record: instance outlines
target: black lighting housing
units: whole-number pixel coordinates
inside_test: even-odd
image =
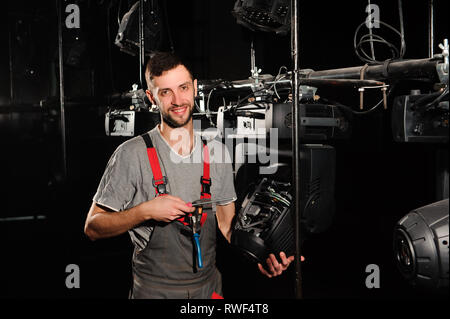
[[[130,9],[122,18],[115,41],[115,44],[124,52],[134,56],[139,55],[139,1],[136,1]],[[158,50],[161,46],[163,38],[162,25],[163,21],[157,1],[145,1],[143,7],[144,50],[146,55]]]
[[[273,32],[277,34],[284,35],[290,31],[291,26],[290,21],[291,9],[290,0],[236,0],[232,13],[236,18],[238,23],[248,28],[253,31]]]
[[[420,208],[414,209],[400,220],[395,227],[394,231],[393,242],[395,258],[398,270],[407,282],[413,286],[422,289],[448,293],[449,281],[449,201],[448,198]]]

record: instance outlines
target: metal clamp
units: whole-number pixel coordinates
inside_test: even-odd
[[[444,63],[439,63],[436,65],[436,69],[441,83],[445,83],[448,84],[449,66],[449,48],[448,39],[443,39],[443,43],[439,44],[439,47],[442,51],[442,55],[444,59]]]
[[[166,186],[168,182],[168,180],[166,176],[163,176],[162,179],[155,180],[153,177],[152,181],[152,185],[157,189],[158,194],[167,194],[167,188]]]

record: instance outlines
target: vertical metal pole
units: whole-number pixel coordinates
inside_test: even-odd
[[[433,0],[429,0],[428,7],[428,12],[429,16],[428,23],[428,38],[429,52],[429,56],[431,59],[434,55],[434,2]]]
[[[59,66],[59,81],[60,103],[60,126],[61,136],[62,158],[62,166],[63,180],[65,181],[67,177],[67,156],[66,141],[65,106],[64,83],[63,60],[63,42],[62,38],[63,24],[63,16],[62,12],[63,0],[56,0],[57,4],[58,12],[58,44]]]
[[[295,203],[294,201],[295,223],[296,259],[295,260],[296,284],[296,299],[302,299],[302,288],[301,265],[301,245],[300,222],[301,217],[300,194],[300,147],[299,134],[300,116],[299,103],[300,97],[298,76],[299,76],[298,36],[298,0],[291,0],[291,55],[293,64],[292,83],[292,122],[292,137],[293,159],[293,182],[295,191],[294,193]]]
[[[144,78],[143,74],[145,49],[144,40],[144,0],[140,0],[139,3],[139,77],[142,90],[143,88],[144,90]]]

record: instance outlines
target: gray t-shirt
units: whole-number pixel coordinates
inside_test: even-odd
[[[93,200],[96,203],[116,211],[123,211],[155,197],[155,189],[152,184],[153,176],[147,153],[145,142],[142,137],[138,136],[126,141],[118,147],[110,159]],[[194,148],[188,156],[182,157],[173,150],[162,136],[157,125],[149,133],[159,158],[162,174],[168,178],[168,194],[179,197],[186,202],[191,202],[200,198],[201,187],[200,178],[203,174],[203,149],[200,135],[196,133]],[[216,140],[212,140],[207,143],[209,149],[210,159],[211,193],[212,199],[233,198],[227,202],[220,203],[222,205],[234,201],[236,197],[231,162],[228,151],[223,143]],[[132,241],[135,246],[134,265],[139,261],[139,253],[148,246],[154,228],[151,223],[144,223],[128,231]],[[215,250],[210,257],[215,259]],[[178,252],[167,252],[167,254],[175,254]],[[151,255],[151,250],[144,252]],[[184,262],[189,263],[188,257]],[[153,273],[150,268],[149,274]]]

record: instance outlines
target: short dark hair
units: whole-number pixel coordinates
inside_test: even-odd
[[[150,87],[151,80],[156,76],[161,76],[163,72],[168,71],[182,64],[188,71],[193,80],[193,76],[191,71],[185,62],[180,57],[175,54],[171,52],[154,52],[150,57],[147,63],[145,73],[145,77],[147,82],[147,86]]]

